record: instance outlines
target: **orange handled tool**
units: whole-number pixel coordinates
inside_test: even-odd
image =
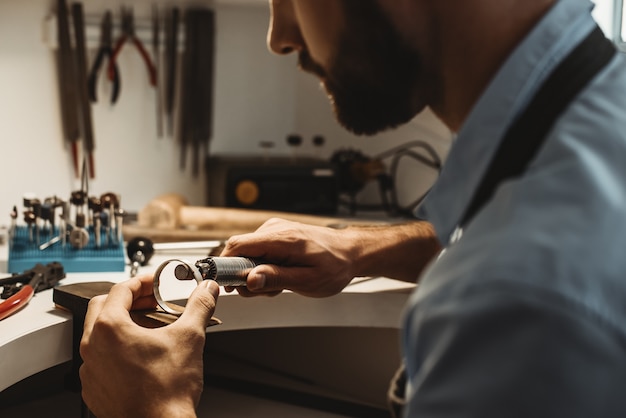
[[[60,263],[54,262],[46,265],[38,264],[30,270],[0,280],[0,284],[3,290],[0,297],[6,300],[0,304],[0,320],[4,319],[17,312],[27,305],[36,292],[54,287],[65,275],[63,267]]]

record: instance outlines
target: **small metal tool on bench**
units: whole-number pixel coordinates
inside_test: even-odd
[[[174,259],[166,261],[159,266],[154,275],[153,288],[153,292],[157,302],[164,311],[179,316],[182,312],[182,307],[171,303],[163,299],[160,288],[163,274],[166,267],[173,263],[178,263],[174,269],[173,274],[176,279],[182,281],[186,281],[195,280],[198,284],[205,280],[213,280],[222,286],[230,286],[234,287],[246,285],[247,276],[250,271],[260,263],[252,259],[241,257],[209,257],[196,261],[194,265],[187,261],[179,259]]]
[[[1,298],[6,300],[0,303],[0,320],[8,317],[20,310],[29,303],[35,293],[52,288],[61,280],[65,277],[65,272],[63,267],[60,263],[54,262],[46,265],[38,263],[34,267],[19,274],[14,274],[8,277],[0,279],[0,286],[2,290]]]

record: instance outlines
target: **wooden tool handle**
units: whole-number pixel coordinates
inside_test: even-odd
[[[183,227],[191,227],[199,229],[243,230],[249,232],[254,231],[266,221],[271,218],[276,217],[303,223],[325,226],[332,226],[343,222],[337,218],[292,213],[288,212],[212,207],[188,206],[186,201],[182,196],[175,194],[167,194],[158,197],[145,206],[138,214],[138,226],[162,229],[175,229]]]
[[[285,212],[228,208],[186,206],[180,208],[180,224],[184,226],[193,226],[202,229],[211,229],[217,227],[224,229],[238,229],[254,231],[266,221],[272,218],[279,218],[309,224],[323,226],[332,226],[340,221],[336,218],[326,217]]]

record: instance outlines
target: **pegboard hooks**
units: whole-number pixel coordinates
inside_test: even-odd
[[[85,26],[86,42],[88,50],[93,50],[97,49],[100,42],[102,20],[107,10],[111,11],[113,16],[113,35],[115,39],[122,34],[122,16],[121,9],[117,7],[117,10],[111,9],[102,10],[102,12],[91,12],[85,14]],[[41,34],[42,43],[52,50],[57,50],[58,46],[57,19],[56,12],[51,12],[44,17],[41,27],[42,35]],[[134,27],[137,38],[144,44],[152,44],[153,38],[153,17],[134,12]],[[184,19],[181,13],[177,38],[178,50],[182,52],[184,47]],[[166,20],[165,15],[167,11],[159,8],[160,28],[165,31],[167,30]],[[164,49],[166,36],[159,36],[159,48]],[[70,20],[72,16],[67,16]],[[71,38],[74,39],[73,33]]]

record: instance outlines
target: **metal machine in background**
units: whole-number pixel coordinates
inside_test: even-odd
[[[208,157],[206,169],[208,177],[208,205],[241,208],[272,210],[314,214],[333,214],[337,212],[338,204],[338,187],[335,172],[330,163],[314,159],[299,159],[295,161],[289,158],[279,158],[263,159],[256,157]]]
[[[237,156],[209,156],[206,161],[209,206],[257,209],[316,214],[336,214],[342,209],[353,215],[360,211],[370,211],[383,212],[392,217],[408,216],[425,195],[420,195],[408,205],[400,205],[397,188],[398,167],[402,158],[408,158],[435,170],[440,171],[442,163],[440,158],[430,145],[422,141],[412,141],[371,157],[358,150],[342,149],[335,151],[329,159],[313,158]],[[378,183],[380,203],[364,205],[357,202],[358,194],[370,183]]]
[[[391,217],[412,217],[413,211],[426,195],[428,191],[420,194],[409,203],[402,204],[399,195],[400,165],[402,161],[407,159],[425,166],[439,172],[442,166],[441,159],[435,150],[426,141],[414,140],[387,150],[374,156],[369,156],[358,150],[346,149],[336,151],[329,159],[337,174],[340,192],[339,205],[348,209],[350,214],[354,215],[359,211],[367,211],[382,212]],[[378,187],[380,202],[372,204],[364,204],[357,201],[358,194],[370,183],[375,183]]]

